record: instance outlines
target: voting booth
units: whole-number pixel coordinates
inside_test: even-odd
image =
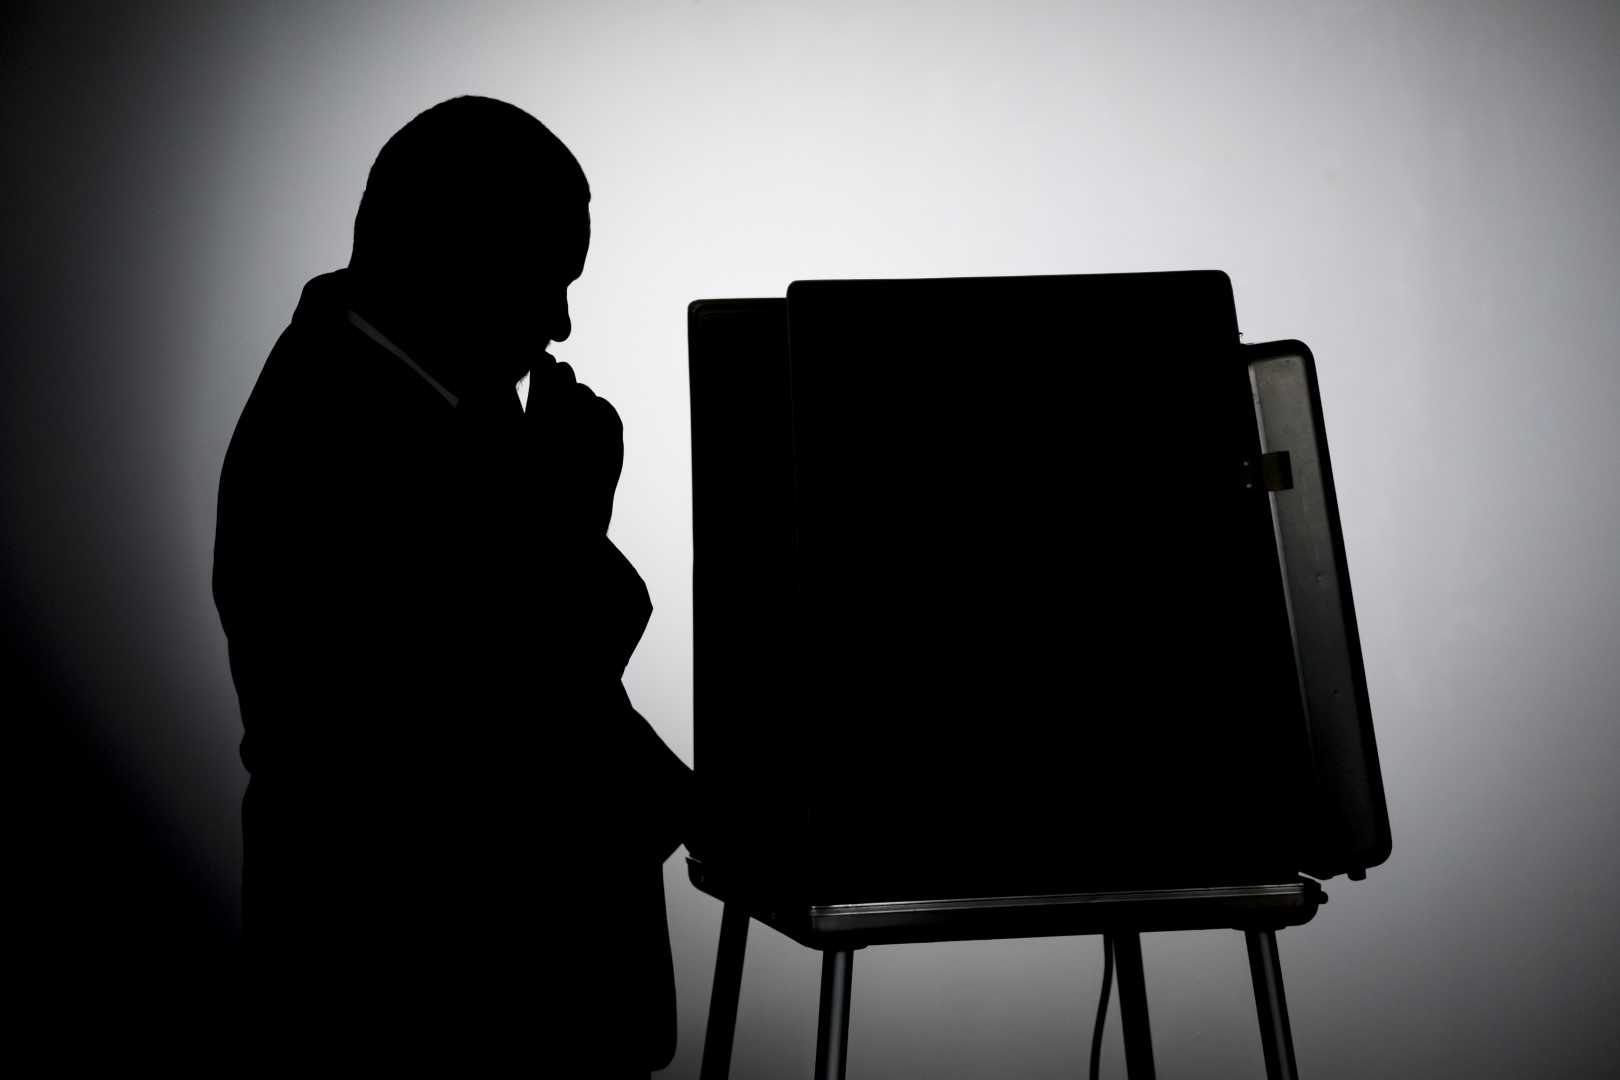
[[[1218,271],[1143,274],[793,282],[785,297],[695,301],[689,308],[694,520],[695,768],[705,807],[688,848],[697,885],[813,947],[1012,933],[1103,932],[1061,914],[1078,897],[1211,897],[1288,884],[1292,899],[1207,909],[1207,925],[1289,925],[1311,917],[1325,878],[1361,875],[1388,857],[1390,837],[1312,353],[1299,341],[1241,345],[1230,280]],[[971,929],[938,905],[1001,905],[1001,921]],[[1203,925],[1184,903],[1173,925]]]

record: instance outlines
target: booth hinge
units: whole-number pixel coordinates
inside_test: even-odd
[[[1290,453],[1286,450],[1260,454],[1257,467],[1254,460],[1243,460],[1244,489],[1274,492],[1292,489],[1294,485]]]

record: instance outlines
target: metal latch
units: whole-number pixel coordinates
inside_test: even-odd
[[[1290,452],[1286,450],[1260,454],[1258,469],[1253,460],[1245,460],[1243,464],[1244,488],[1251,490],[1258,489],[1274,492],[1292,489],[1294,485]]]

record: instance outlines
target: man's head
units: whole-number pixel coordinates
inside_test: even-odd
[[[416,116],[386,143],[373,165],[355,223],[351,264],[360,302],[371,307],[379,326],[454,378],[470,382],[512,382],[535,363],[548,342],[566,339],[570,330],[566,289],[582,270],[589,239],[589,186],[576,158],[542,123],[517,107],[488,98],[466,96],[448,100]]]

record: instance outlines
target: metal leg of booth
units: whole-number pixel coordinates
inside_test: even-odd
[[[733,1049],[741,979],[750,917],[744,904],[728,902],[724,907],[700,1076],[702,1080],[727,1080]],[[1246,930],[1247,945],[1268,1080],[1298,1080],[1274,929]],[[1129,1080],[1154,1080],[1155,1074],[1139,932],[1105,934],[1118,978],[1121,1022]],[[843,1080],[846,1072],[854,948],[831,948],[823,951],[815,1072],[816,1080]]]
[[[1139,933],[1132,932],[1106,935],[1107,946],[1112,948],[1119,985],[1120,1010],[1128,1077],[1132,1080],[1154,1080],[1155,1074]]]
[[[844,1080],[847,1060],[853,949],[830,949],[823,952],[815,1076],[816,1080]]]
[[[746,908],[741,903],[724,903],[719,944],[714,975],[700,1074],[701,1080],[727,1080],[733,1049],[736,1019],[749,920]]]
[[[1246,938],[1268,1080],[1297,1080],[1297,1072],[1274,930],[1247,930]]]

